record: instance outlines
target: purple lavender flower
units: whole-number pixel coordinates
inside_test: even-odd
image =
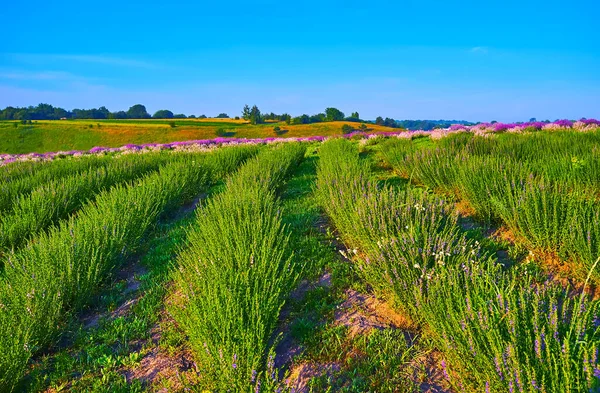
[[[587,125],[595,125],[600,126],[600,120],[592,119],[581,119],[580,121]]]
[[[562,120],[558,120],[553,123],[554,124],[563,127],[572,127],[573,123],[573,122],[569,120],[564,119]]]
[[[446,363],[443,359],[441,362],[441,363],[443,374],[445,378],[449,381],[450,380],[449,373],[448,375]]]
[[[259,379],[256,384],[255,387],[255,393],[259,393],[260,392],[260,388],[261,384],[260,379]]]
[[[504,380],[503,374],[498,360],[497,357],[494,357],[494,361],[497,373],[501,380]]]

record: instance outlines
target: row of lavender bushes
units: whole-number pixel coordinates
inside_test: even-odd
[[[440,129],[435,129],[431,131],[416,130],[397,134],[398,138],[410,139],[421,136],[429,136],[433,139],[439,139],[457,133],[472,133],[476,135],[485,135],[499,133],[516,133],[520,134],[524,133],[544,131],[566,131],[589,132],[594,132],[600,129],[600,120],[592,119],[582,119],[578,121],[564,120],[558,120],[554,122],[538,122],[512,123],[481,123],[471,126],[467,126],[458,124],[452,125],[448,128]]]
[[[231,392],[279,392],[278,374],[274,369],[272,336],[285,300],[299,277],[301,267],[293,257],[289,244],[289,234],[281,220],[281,205],[276,194],[284,184],[284,180],[304,158],[305,146],[298,144],[288,144],[263,152],[247,163],[227,181],[226,189],[197,211],[196,221],[187,233],[188,247],[182,250],[177,259],[177,268],[174,272],[176,291],[182,297],[170,310],[188,338],[201,378],[194,391]]]
[[[401,174],[438,192],[466,203],[472,211],[472,215],[485,225],[504,226],[509,229],[516,242],[532,252],[532,260],[550,256],[570,264],[572,272],[583,282],[591,270],[591,279],[596,285],[600,284],[600,269],[591,269],[600,255],[600,199],[597,191],[600,186],[600,135],[596,133],[579,133],[570,131],[558,133],[511,134],[501,138],[490,138],[469,134],[457,134],[426,145],[407,140],[389,140],[381,145],[381,151],[386,161]]]
[[[33,153],[16,155],[6,154],[0,154],[0,166],[15,162],[32,161],[44,161],[68,157],[78,157],[90,155],[98,155],[114,153],[126,154],[168,150],[177,152],[188,151],[195,151],[204,150],[225,145],[254,145],[269,144],[289,142],[321,142],[327,137],[317,136],[310,137],[288,138],[278,138],[274,137],[266,138],[249,139],[241,138],[227,138],[221,137],[213,139],[181,141],[163,144],[154,143],[142,144],[139,145],[131,144],[116,148],[100,147],[95,147],[87,151],[82,151],[78,150],[55,152],[41,153]],[[360,134],[359,132],[346,135],[350,137]]]
[[[0,216],[0,257],[7,252],[18,248],[30,238],[54,224],[74,213],[85,204],[92,200],[101,192],[119,184],[127,184],[158,169],[167,163],[185,159],[188,152],[177,155],[158,153],[135,156],[131,155],[118,159],[109,160],[105,165],[68,176],[57,178],[41,184],[30,193],[20,195],[14,199],[13,207]]]
[[[111,273],[120,266],[137,247],[153,224],[164,214],[205,191],[207,187],[234,169],[243,161],[256,154],[258,149],[252,145],[218,150],[210,154],[198,153],[172,163],[130,185],[119,185],[98,195],[95,200],[81,209],[80,213],[30,241],[27,246],[8,256],[4,263],[4,269],[0,275],[0,391],[20,391],[18,385],[32,356],[56,342],[72,317],[83,307]]]
[[[317,187],[322,205],[349,247],[357,249],[354,260],[364,280],[372,286],[380,296],[386,297],[422,326],[423,331],[442,354],[441,368],[449,384],[458,391],[473,392],[600,392],[600,363],[598,356],[600,333],[600,303],[584,295],[570,298],[567,288],[538,280],[520,270],[504,270],[493,255],[468,238],[459,226],[451,205],[418,189],[397,190],[389,187],[380,187],[369,178],[369,168],[362,164],[356,146],[347,141],[337,140],[321,145]]]

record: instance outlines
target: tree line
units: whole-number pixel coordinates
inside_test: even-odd
[[[22,107],[15,107],[9,106],[0,111],[0,120],[49,120],[72,119],[148,119],[152,118],[159,119],[196,118],[194,115],[188,116],[184,114],[175,114],[169,110],[158,110],[151,116],[144,105],[140,104],[133,105],[126,111],[121,111],[111,112],[104,106],[99,108],[85,109],[74,109],[70,111],[47,104],[42,103],[36,106]],[[221,114],[216,117],[229,117],[225,114]],[[197,118],[205,118],[208,116],[202,115]]]
[[[363,123],[368,121],[362,120],[358,112],[353,112],[348,116],[338,109],[332,107],[326,108],[324,112],[319,113],[312,115],[303,114],[299,116],[293,117],[289,114],[285,113],[279,115],[272,112],[263,114],[255,104],[251,109],[248,105],[245,105],[242,112],[242,118],[253,124],[260,124],[266,121],[275,121],[284,122],[289,125],[318,123],[323,122],[338,121],[359,122]],[[376,124],[394,128],[399,127],[395,119],[378,117],[375,122]]]
[[[105,106],[89,109],[74,109],[70,111],[48,104],[42,103],[36,106],[22,107],[15,107],[9,106],[0,111],[0,120],[19,120],[23,121],[38,120],[83,119],[150,119],[207,118],[206,114],[197,117],[194,115],[176,114],[166,109],[157,110],[152,116],[147,110],[145,106],[141,104],[132,105],[127,111],[110,112]],[[256,105],[251,106],[245,105],[243,109],[241,118],[248,121],[252,124],[261,124],[267,121],[275,121],[284,122],[289,125],[318,123],[323,122],[337,121],[360,122],[369,122],[361,119],[358,112],[353,112],[348,116],[338,109],[332,107],[326,108],[324,112],[311,115],[305,114],[293,117],[289,114],[262,113]],[[394,128],[399,126],[398,121],[390,118],[377,117],[376,124]],[[215,118],[231,118],[225,113],[220,113]],[[240,119],[237,115],[234,119]]]
[[[426,130],[424,131],[432,130],[438,128],[447,128],[454,124],[459,124],[467,126],[469,125],[473,125],[476,123],[472,123],[462,120],[400,120],[402,121],[396,121],[397,125],[408,130]]]

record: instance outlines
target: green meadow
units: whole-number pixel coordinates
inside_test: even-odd
[[[224,119],[175,119],[171,121],[151,119],[147,120],[33,120],[30,124],[23,124],[19,121],[0,121],[0,153],[19,154],[77,150],[88,150],[95,146],[108,147],[119,147],[129,144],[166,143],[189,140],[212,139],[219,137],[252,138],[286,137],[326,136],[343,135],[342,126],[350,122],[330,122],[288,125],[284,123],[272,122],[254,125],[242,120]],[[394,129],[377,125],[369,125],[370,131],[393,131]],[[280,131],[274,131],[275,127],[279,127]]]

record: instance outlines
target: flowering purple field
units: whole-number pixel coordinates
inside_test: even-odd
[[[88,155],[114,153],[121,153],[125,154],[167,150],[176,151],[195,151],[207,149],[225,145],[231,146],[238,145],[253,145],[298,142],[323,142],[328,137],[320,136],[312,136],[310,137],[278,138],[274,137],[253,139],[239,138],[224,138],[222,137],[211,139],[182,141],[163,144],[153,143],[136,145],[130,144],[115,148],[103,147],[95,147],[87,151],[76,150],[42,153],[16,154],[0,154],[0,166],[14,162],[25,161],[37,161],[52,160],[56,158],[73,157],[77,157]],[[373,137],[381,135],[390,136],[399,134],[402,132],[386,132],[372,133],[354,132],[343,136],[347,138],[358,137]]]

